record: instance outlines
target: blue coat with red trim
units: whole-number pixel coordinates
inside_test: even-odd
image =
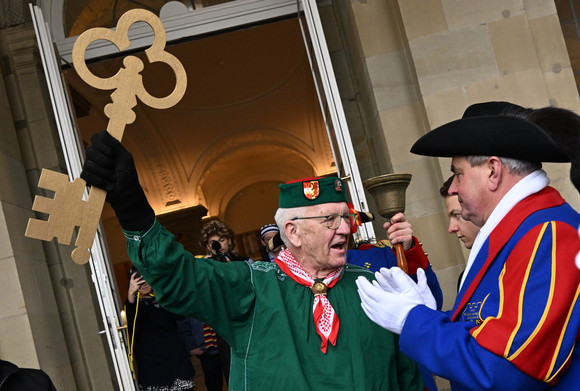
[[[580,329],[580,272],[575,266],[575,256],[580,249],[580,240],[577,229],[580,224],[580,215],[569,206],[555,189],[549,187],[519,202],[493,230],[477,255],[450,314],[433,311],[424,306],[415,307],[409,314],[401,335],[400,346],[404,353],[436,374],[450,380],[453,391],[472,390],[571,390],[580,388],[580,349],[575,349]]]

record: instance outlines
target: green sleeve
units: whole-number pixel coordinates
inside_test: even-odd
[[[153,227],[145,232],[125,232],[129,257],[148,283],[154,290],[158,302],[167,310],[180,315],[193,317],[211,326],[229,342],[234,334],[232,320],[236,320],[237,327],[250,317],[254,304],[255,297],[249,264],[245,262],[220,263],[212,260],[196,258],[184,249],[182,245],[175,240],[174,236],[156,221]]]

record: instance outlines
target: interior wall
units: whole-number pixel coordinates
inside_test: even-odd
[[[236,233],[241,233],[258,230],[265,224],[274,223],[274,216],[278,207],[279,187],[280,182],[274,181],[256,183],[242,190],[229,202],[225,213],[224,218]],[[261,201],[256,205],[256,200]]]

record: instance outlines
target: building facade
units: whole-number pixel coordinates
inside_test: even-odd
[[[445,308],[450,308],[454,300],[457,280],[468,254],[456,237],[447,233],[448,222],[439,188],[449,176],[450,160],[417,156],[408,152],[413,142],[432,128],[460,117],[467,106],[475,102],[507,100],[527,107],[556,106],[580,112],[580,103],[574,71],[574,41],[567,38],[566,9],[556,0],[470,1],[448,0],[361,0],[341,1],[326,0],[315,2],[322,23],[323,41],[327,49],[361,180],[388,173],[410,173],[414,176],[406,194],[406,214],[429,256],[443,288]],[[93,280],[96,271],[89,266],[72,263],[69,246],[24,237],[28,219],[36,216],[31,208],[34,196],[43,192],[37,185],[42,168],[66,173],[67,152],[63,150],[33,25],[26,0],[3,1],[0,19],[0,51],[2,76],[0,80],[0,178],[0,284],[4,289],[4,299],[0,305],[0,357],[24,367],[42,368],[51,376],[58,390],[121,390],[107,339],[103,332],[106,326]],[[204,145],[197,155],[211,156],[196,176],[208,179],[190,186],[197,192],[185,217],[192,218],[192,208],[204,208],[194,216],[197,222],[206,213],[226,220],[237,233],[249,232],[247,209],[254,211],[251,225],[259,229],[260,221],[268,223],[276,202],[275,184],[301,176],[332,174],[343,160],[331,133],[319,139],[315,131],[295,139],[311,139],[295,149],[289,130],[272,139],[267,131],[231,132],[230,140],[238,140],[245,150],[239,160],[228,161],[222,155],[234,160],[236,148],[214,150]],[[95,12],[94,2],[86,1],[85,8],[55,0],[37,2],[52,32],[57,50],[63,58],[77,31],[83,31],[103,13]],[[238,6],[240,14],[261,1],[240,0],[231,2],[182,2],[185,12],[200,15],[193,23],[214,23],[212,38],[240,26],[220,26],[215,15]],[[580,197],[568,179],[568,164],[548,164],[544,166],[554,186],[576,208],[580,208]],[[294,24],[296,2],[271,1],[267,3],[279,13],[246,22],[257,28],[268,24],[269,17],[278,22]],[[215,177],[222,171],[231,172],[232,165],[246,170],[236,189],[221,189],[206,173],[213,168]],[[111,210],[105,210],[102,224],[112,226],[107,234],[109,252],[123,254],[123,244]],[[110,279],[118,282],[116,304],[122,303],[124,286],[121,282],[128,259],[114,254]],[[183,180],[144,173],[148,197],[155,182],[183,184],[169,187],[175,195],[187,193]],[[102,128],[104,119],[92,125],[78,113],[82,105],[77,97],[74,106],[80,126],[91,131]],[[324,108],[321,114],[305,113],[316,126],[328,122]],[[156,212],[163,214],[162,208],[176,205],[171,199],[160,195]],[[377,238],[381,238],[382,221],[378,218],[373,227]],[[251,162],[272,153],[265,163],[255,167]],[[186,237],[191,234],[181,222],[175,228]],[[305,107],[318,105],[317,99],[307,101]],[[304,54],[314,40],[306,38]],[[277,165],[281,154],[288,165]],[[220,182],[231,183],[233,178],[224,176]],[[368,199],[370,211],[376,210],[374,202]]]

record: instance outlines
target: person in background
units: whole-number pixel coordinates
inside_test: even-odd
[[[184,341],[178,329],[177,321],[183,320],[183,316],[176,315],[162,308],[157,301],[153,291],[140,273],[133,267],[130,272],[128,295],[125,305],[128,323],[130,362],[135,365],[134,372],[136,376],[139,390],[154,391],[158,390],[175,391],[193,390],[195,373]]]
[[[449,218],[449,223],[448,232],[452,234],[455,233],[467,249],[471,249],[480,229],[470,221],[466,220],[461,217],[461,205],[457,195],[449,195],[449,188],[453,180],[454,176],[452,176],[446,180],[440,189],[440,194],[444,197],[445,201],[447,215]],[[458,277],[457,288],[458,292],[464,271],[462,271]]]
[[[276,224],[266,224],[260,228],[260,241],[263,247],[263,251],[265,255],[262,260],[263,261],[270,262],[274,260],[282,249],[281,245],[275,246],[277,247],[270,248],[269,243],[280,231]]]
[[[233,262],[225,263],[194,259],[157,220],[140,185],[132,157],[120,142],[105,131],[92,136],[81,177],[91,186],[96,186],[108,191],[107,197],[126,235],[129,257],[155,289],[162,304],[167,308],[210,324],[228,341],[232,349],[232,368],[229,387],[233,390],[241,389],[290,391],[316,389],[354,391],[423,391],[423,381],[415,363],[399,351],[398,337],[369,320],[360,306],[355,283],[356,276],[367,275],[372,279],[373,274],[365,269],[345,263],[351,227],[355,224],[347,206],[347,195],[342,181],[337,177],[307,178],[280,185],[279,207],[275,219],[287,248],[281,252],[275,262]],[[418,281],[422,289],[428,290],[424,273],[418,269]],[[435,308],[435,300],[429,304]]]
[[[556,141],[571,162],[570,171],[570,180],[575,187],[580,193],[580,118],[574,114],[563,116],[560,114],[562,109],[550,107],[544,108],[543,113],[540,114],[542,125],[546,130]],[[580,251],[576,256],[575,261],[577,268],[580,269]],[[537,121],[536,114],[532,112],[532,120]],[[577,230],[580,237],[580,225]]]
[[[191,360],[199,359],[201,364],[204,375],[204,382],[208,391],[223,391],[223,374],[219,354],[217,337],[214,331],[210,327],[195,319],[190,317],[184,317],[186,318],[178,322],[179,329],[184,339],[186,347],[189,351]]]
[[[247,261],[250,263],[254,262],[251,258],[242,256],[235,252],[235,238],[233,230],[225,223],[217,219],[210,221],[202,226],[200,240],[200,244],[207,252],[204,258],[209,259],[213,259],[221,262],[240,261]]]
[[[459,239],[467,249],[471,249],[478,233],[481,228],[475,225],[470,221],[466,220],[461,217],[461,206],[457,194],[451,195],[449,193],[449,188],[453,180],[454,176],[452,176],[446,180],[440,189],[440,194],[445,198],[446,212],[449,219],[449,223],[448,232],[452,234],[455,233]]]
[[[253,263],[252,258],[242,256],[235,252],[235,236],[233,230],[225,223],[217,219],[210,221],[202,226],[200,238],[200,245],[207,250],[206,256],[197,256],[196,258],[212,259],[223,263],[227,263],[232,261]],[[215,338],[217,342],[217,348],[219,363],[217,363],[212,349],[210,350],[213,354],[203,356],[204,366],[204,373],[206,382],[216,386],[219,384],[220,390],[223,376],[228,384],[229,383],[231,355],[230,347],[226,340],[216,333],[210,325],[204,324],[204,335],[209,348],[211,345],[211,341]]]
[[[580,313],[579,292],[580,272],[573,263],[580,246],[578,231],[580,216],[549,183],[547,175],[541,168],[541,162],[572,162],[571,180],[580,189],[580,169],[558,136],[569,130],[576,134],[580,128],[580,117],[571,111],[549,107],[533,110],[513,105],[498,114],[467,117],[445,124],[421,137],[410,150],[414,153],[429,156],[451,157],[451,169],[454,175],[448,194],[459,196],[462,217],[480,227],[480,231],[472,247],[455,305],[449,313],[438,312],[425,305],[430,292],[422,290],[396,267],[380,272],[375,285],[362,278],[357,280],[361,302],[366,314],[379,325],[400,335],[400,349],[433,373],[450,380],[453,391],[472,390],[573,390],[580,384],[580,351],[577,347]]]

